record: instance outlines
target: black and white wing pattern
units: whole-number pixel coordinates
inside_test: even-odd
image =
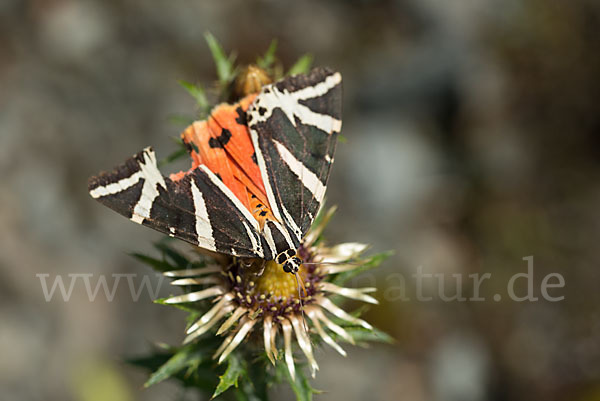
[[[91,196],[100,202],[137,223],[145,225],[172,236],[209,250],[241,257],[260,257],[268,260],[274,257],[261,234],[258,222],[216,175],[202,165],[175,181],[162,175],[158,169],[154,152],[151,148],[146,148],[109,173],[103,173],[90,179],[88,185]]]
[[[247,120],[257,159],[271,208],[275,217],[284,223],[289,233],[294,235],[296,248],[310,227],[323,200],[331,166],[333,162],[337,136],[341,129],[341,74],[326,68],[315,68],[308,74],[289,77],[278,82],[264,87],[247,112]]]

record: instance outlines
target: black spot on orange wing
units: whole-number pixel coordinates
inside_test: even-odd
[[[242,125],[246,125],[247,123],[246,113],[243,111],[242,107],[238,106],[235,111],[238,115],[235,120],[238,124]]]
[[[262,107],[260,107],[258,108],[258,112],[261,116],[265,116],[264,115],[266,112],[267,111],[266,108]]]
[[[257,165],[258,164],[257,162],[256,153],[254,152],[251,157],[252,161]]]
[[[209,146],[212,148],[221,148],[223,147],[219,141],[213,137],[212,136],[209,140]]]
[[[228,129],[223,128],[220,135],[216,138],[212,137],[209,140],[209,146],[212,148],[224,148],[227,144],[231,138],[232,134],[231,133]]]

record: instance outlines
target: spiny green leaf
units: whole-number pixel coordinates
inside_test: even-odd
[[[290,381],[290,384],[294,393],[296,394],[297,401],[309,401],[313,399],[312,395],[320,393],[321,392],[311,387],[308,379],[304,373],[303,369],[298,368],[296,371],[296,377],[295,381]]]
[[[206,361],[197,367],[192,374],[184,372],[183,368],[177,373],[170,377],[177,380],[187,387],[193,387],[198,389],[208,396],[211,394],[217,382],[216,375],[212,369],[212,365],[209,360],[211,358],[206,358]],[[132,359],[127,360],[127,363],[144,369],[152,372],[158,369],[168,361],[174,355],[167,353],[156,353],[145,357]]]
[[[188,259],[179,252],[170,247],[165,243],[161,241],[154,243],[154,247],[163,253],[163,255],[169,258],[175,265],[179,269],[185,269],[190,267],[191,263]]]
[[[322,391],[317,390],[312,387],[301,366],[296,365],[295,373],[295,380],[293,380],[287,368],[287,367],[283,361],[279,361],[277,364],[277,368],[280,372],[278,376],[280,375],[286,378],[296,396],[297,401],[312,401],[312,395],[320,393]]]
[[[191,117],[186,115],[176,114],[171,114],[168,118],[169,122],[175,125],[186,127],[191,124],[195,121],[195,119]]]
[[[346,272],[340,273],[336,275],[332,282],[337,285],[342,285],[350,279],[362,273],[378,266],[386,259],[393,254],[393,251],[387,251],[372,256],[368,259],[360,266],[352,270]]]
[[[288,75],[304,74],[308,72],[311,66],[314,57],[310,54],[305,54],[297,60],[295,64],[291,67],[287,74]]]
[[[231,54],[228,58],[224,50],[217,40],[210,32],[205,32],[205,39],[209,47],[213,57],[217,71],[217,76],[222,87],[226,86],[232,79],[234,75],[234,65],[235,55]]]
[[[191,313],[193,313],[197,314],[201,312],[197,307],[197,303],[167,303],[166,300],[170,298],[158,298],[160,299],[156,299],[152,302],[161,305],[172,307]]]
[[[210,362],[206,361],[197,367],[188,369],[187,373],[182,372],[174,377],[181,382],[184,386],[199,389],[208,398],[217,384],[217,376],[214,370],[214,366]]]
[[[131,365],[139,367],[150,371],[154,371],[167,362],[172,355],[164,352],[154,353],[146,356],[127,359],[125,362]]]
[[[267,359],[260,357],[260,355],[264,356],[264,353],[260,353],[259,357],[249,362],[251,367],[244,376],[234,394],[237,400],[242,401],[268,401],[267,387],[273,382],[273,377],[269,370],[270,365]]]
[[[200,317],[205,314],[206,310],[196,310],[192,308],[188,308],[189,313],[190,312],[186,318],[186,331],[196,322],[197,322]]]
[[[374,328],[371,330],[361,327],[356,326],[354,327],[344,327],[345,330],[350,334],[357,344],[363,344],[367,342],[378,342],[392,344],[396,341],[391,336],[384,332],[376,328]]]
[[[159,160],[158,166],[160,167],[181,158],[187,154],[187,149],[182,139],[178,136],[174,136],[170,138],[179,148],[173,152],[168,156],[160,161]]]
[[[315,235],[318,235],[316,239],[314,240],[313,245],[316,245],[321,242],[323,238],[322,234],[331,219],[337,210],[337,206],[330,207],[326,207],[326,197],[322,202],[321,208],[319,210],[315,219],[314,220],[310,230],[310,235],[313,239]]]
[[[196,101],[197,106],[200,110],[202,116],[207,113],[210,108],[210,104],[205,92],[203,88],[199,85],[195,85],[183,80],[179,80],[178,82]]]
[[[246,375],[245,363],[244,365],[237,355],[231,354],[228,359],[228,366],[224,374],[219,377],[219,383],[212,396],[213,399],[218,396],[224,392],[232,386],[238,387],[238,380],[241,375]]]
[[[261,68],[266,70],[270,68],[275,61],[275,55],[277,47],[277,39],[273,39],[271,42],[269,47],[265,53],[263,57],[257,57],[257,65]]]
[[[246,392],[239,390],[241,389],[236,389],[235,393],[234,394],[237,401],[251,401],[251,398],[248,397],[248,393],[247,395]],[[260,399],[257,399],[257,401],[260,401]]]
[[[356,309],[348,313],[352,316],[359,318],[370,309],[372,305],[363,304]],[[347,323],[337,323],[341,326],[346,326],[349,324]],[[334,318],[338,319],[335,317],[334,317]]]
[[[191,344],[180,349],[173,355],[151,375],[147,382],[144,385],[146,388],[165,380],[181,371],[192,364],[198,366],[204,356],[199,352],[195,344]]]
[[[158,162],[158,166],[159,168],[171,163],[182,158],[187,155],[187,151],[188,150],[183,147],[181,147],[181,148],[173,152],[169,155]]]
[[[177,267],[170,264],[166,261],[157,259],[143,254],[137,253],[130,253],[131,256],[155,269],[156,270],[162,272],[173,270],[175,270]]]
[[[150,378],[146,384],[146,387],[157,383],[170,377],[174,378],[182,382],[184,386],[197,388],[201,390],[208,396],[213,392],[217,382],[217,375],[215,371],[215,364],[210,357],[223,339],[212,336],[207,336],[192,344],[180,347],[158,346],[158,350],[149,356],[130,360],[128,362],[134,365],[148,369],[153,372]]]
[[[317,227],[322,221],[325,217],[327,219],[324,223],[326,228],[326,226],[337,210],[337,205],[330,207],[326,206],[327,198],[325,197],[322,202],[322,203],[312,224],[312,227]]]
[[[353,337],[357,344],[363,345],[367,342],[395,343],[394,339],[386,333],[376,328],[370,330],[363,327],[352,324],[343,319],[334,316],[330,318],[334,323],[344,328],[344,330]],[[359,318],[370,309],[371,305],[363,305],[349,313],[351,316]],[[344,339],[332,332],[331,334],[334,339],[344,341]]]
[[[174,143],[180,146],[184,147],[185,145],[181,137],[179,136],[170,136],[169,139]]]

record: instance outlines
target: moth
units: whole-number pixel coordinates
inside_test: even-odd
[[[257,258],[276,261],[286,272],[295,273],[303,262],[297,251],[323,202],[341,123],[341,73],[320,66],[307,74],[290,76],[263,87],[258,94],[251,94],[234,104],[222,104],[214,108],[207,120],[194,122],[181,135],[192,157],[192,169],[165,177],[158,169],[156,155],[150,147],[134,155],[112,171],[91,177],[88,183],[90,196],[133,221],[208,250],[243,258]]]

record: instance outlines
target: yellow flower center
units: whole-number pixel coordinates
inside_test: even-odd
[[[284,271],[282,266],[274,261],[267,261],[256,259],[249,264],[239,264],[234,270],[228,273],[233,292],[239,304],[258,313],[265,313],[277,316],[298,312],[305,305],[314,302],[314,296],[316,288],[315,284],[320,278],[312,274],[312,268],[300,265],[297,274],[291,274]]]
[[[282,298],[298,298],[298,284],[295,275],[285,272],[282,267],[274,261],[268,261],[266,264],[262,275],[255,280],[255,286],[253,289],[253,295],[258,295],[263,294],[268,297],[269,295],[275,299]],[[304,281],[306,277],[306,271],[303,265],[301,265],[298,271],[298,280]]]

